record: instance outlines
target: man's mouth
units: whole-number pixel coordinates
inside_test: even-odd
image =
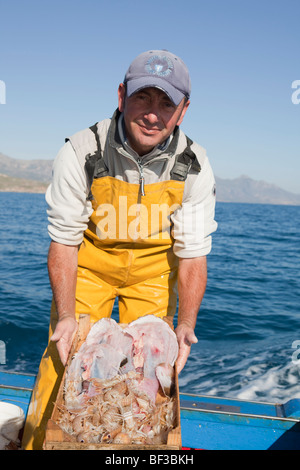
[[[154,135],[160,132],[162,130],[158,128],[153,128],[142,125],[140,125],[140,127],[143,133],[146,134],[150,135]]]

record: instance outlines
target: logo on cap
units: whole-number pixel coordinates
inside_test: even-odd
[[[145,67],[146,71],[150,74],[155,75],[162,77],[166,77],[167,76],[172,72],[174,67],[171,59],[165,56],[154,55],[147,62]]]

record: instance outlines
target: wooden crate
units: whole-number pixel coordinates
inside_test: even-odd
[[[164,450],[180,450],[182,445],[181,440],[180,409],[178,378],[175,364],[175,388],[174,395],[176,407],[175,427],[169,432],[166,444],[155,445],[137,444],[126,444],[88,443],[74,442],[71,436],[65,432],[56,424],[59,414],[59,407],[64,404],[64,396],[63,389],[67,367],[70,363],[73,356],[84,342],[91,326],[89,315],[81,315],[79,319],[79,327],[71,349],[67,366],[65,370],[51,417],[47,424],[44,446],[44,450],[151,450],[155,449]],[[166,320],[171,327],[170,323],[166,317]]]

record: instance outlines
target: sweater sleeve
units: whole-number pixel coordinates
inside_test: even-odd
[[[73,148],[68,141],[61,149],[54,161],[52,173],[52,181],[46,192],[46,200],[48,207],[47,211],[49,224],[48,229],[49,236],[52,240],[65,245],[77,245],[81,243],[90,217],[93,211],[91,202],[87,200],[88,190],[85,172],[77,158]]]
[[[200,174],[194,175],[189,175],[185,184],[185,189],[183,199],[182,206],[176,210],[172,216],[173,226],[172,234],[174,238],[174,253],[181,258],[192,258],[205,256],[211,252],[212,240],[211,234],[217,229],[217,224],[214,219],[215,215],[215,204],[216,200],[215,193],[215,179],[208,159],[206,156],[201,166]]]

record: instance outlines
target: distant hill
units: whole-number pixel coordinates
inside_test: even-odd
[[[262,181],[257,181],[252,179],[247,176],[240,176],[239,178],[233,179],[223,179],[216,177],[217,195],[217,200],[221,202],[261,203],[270,204],[293,205],[300,205],[300,194],[295,194],[287,191],[275,185]]]
[[[25,193],[23,192],[30,193],[45,193],[47,188],[48,184],[36,180],[32,180],[21,178],[14,178],[6,175],[0,174],[0,192],[18,192]]]
[[[15,178],[23,178],[31,180],[35,180],[44,182],[49,183],[51,179],[51,174],[52,170],[53,160],[28,160],[16,159],[12,158],[0,153],[0,173]]]
[[[247,176],[242,176],[235,179],[222,179],[216,176],[217,194],[217,201],[224,202],[258,203],[273,204],[300,205],[300,194],[295,194],[284,190],[272,184],[262,181],[257,181],[252,179]],[[46,189],[51,179],[53,160],[24,160],[11,158],[0,153],[0,191],[25,192],[45,192]]]

